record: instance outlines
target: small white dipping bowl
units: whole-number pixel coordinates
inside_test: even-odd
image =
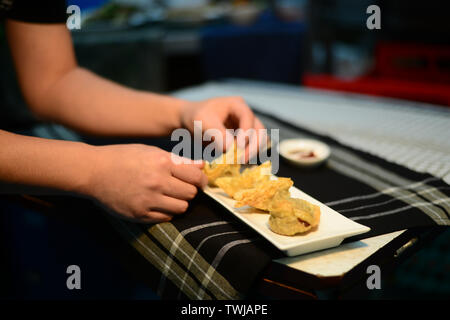
[[[281,156],[289,162],[295,165],[303,167],[313,167],[317,166],[321,164],[329,158],[330,154],[330,148],[324,143],[317,140],[309,139],[287,139],[280,142],[278,146],[278,151]]]

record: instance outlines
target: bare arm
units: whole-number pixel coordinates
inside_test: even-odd
[[[18,135],[0,130],[0,181],[12,184],[28,185],[62,190],[85,195],[96,199],[123,217],[146,222],[169,221],[174,214],[180,214],[186,210],[188,200],[193,198],[197,191],[196,187],[204,185],[206,179],[201,171],[201,165],[195,164],[174,165],[169,153],[154,147],[139,145],[117,145],[97,147],[81,143],[43,139]],[[32,110],[41,117],[62,123],[84,132],[100,135],[163,135],[180,125],[179,107],[182,101],[168,97],[127,89],[77,67],[69,34],[63,25],[42,25],[8,21],[7,32],[20,84],[26,100]]]
[[[236,119],[234,127],[245,129],[263,127],[242,99],[235,97],[219,98],[196,102],[189,102],[165,96],[129,89],[99,77],[77,66],[69,33],[64,25],[31,24],[13,21],[7,21],[7,34],[19,81],[23,94],[30,108],[40,117],[60,123],[86,133],[99,135],[145,136],[168,135],[173,129],[183,126],[192,130],[194,120],[203,121],[203,129],[216,128],[224,132],[228,118]],[[154,147],[139,145],[126,145],[95,147],[80,143],[57,141],[15,135],[0,130],[0,180],[5,182],[39,186],[81,193],[97,199],[108,207],[128,218],[137,218],[144,222],[167,221],[175,214],[184,212],[187,207],[187,201],[195,196],[197,189],[206,183],[206,178],[201,171],[202,166],[185,160],[183,164],[174,164],[169,153]]]
[[[193,130],[193,120],[203,120],[203,130],[214,128],[225,132],[227,119],[234,119],[233,129],[240,128],[244,130],[264,128],[241,97],[225,97],[196,102],[191,102],[168,96],[130,89],[107,80],[77,66],[69,31],[64,24],[33,24],[8,20],[6,26],[7,34],[18,77],[23,94],[32,111],[42,118],[58,122],[82,132],[95,135],[136,136],[160,136],[170,134],[175,128],[184,127]]]
[[[50,188],[79,193],[84,193],[89,183],[90,175],[92,174],[95,154],[93,147],[83,143],[44,139],[19,135],[0,130],[0,181],[4,181],[12,184],[27,185]]]
[[[180,117],[180,109],[185,101],[170,97],[126,88],[96,75],[84,69],[77,66],[70,35],[64,24],[36,24],[26,23],[9,20],[6,25],[8,38],[18,77],[25,99],[32,110],[42,118],[61,123],[82,132],[96,135],[151,136],[167,135],[174,129],[181,126]]]
[[[197,188],[206,184],[206,178],[201,171],[202,165],[190,163],[175,165],[169,153],[154,147],[142,145],[116,145],[96,147],[82,143],[44,139],[13,134],[0,130],[0,181],[12,184],[24,185],[56,189],[76,193],[94,198],[125,218],[150,223],[170,220],[174,214],[181,214],[187,209],[188,201],[196,195]]]

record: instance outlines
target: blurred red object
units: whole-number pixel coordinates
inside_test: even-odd
[[[369,75],[350,80],[344,80],[331,75],[321,74],[304,74],[303,81],[304,86],[383,96],[392,97],[438,104],[450,106],[450,47],[429,46],[412,44],[399,44],[383,43],[377,47],[375,69]]]
[[[379,76],[396,78],[401,79],[434,82],[450,83],[450,47],[436,46],[428,46],[412,44],[399,44],[383,43],[378,46],[376,57],[376,71]]]

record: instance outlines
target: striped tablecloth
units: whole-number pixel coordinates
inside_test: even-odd
[[[313,133],[272,116],[259,113],[260,117],[268,128],[280,128],[280,139],[285,139],[297,137],[318,139],[329,144],[331,151],[331,156],[324,167],[309,172],[300,170],[287,164],[280,165],[279,176],[287,176],[292,178],[296,186],[342,214],[372,228],[370,232],[350,239],[360,239],[413,227],[433,225],[448,225],[450,216],[450,187],[440,178],[432,176],[426,173],[419,173],[354,148],[344,145],[329,137]]]
[[[281,162],[278,175],[292,177],[296,186],[350,218],[371,227],[373,231],[361,237],[367,237],[402,229],[423,226],[448,226],[450,209],[450,133],[450,114],[448,110],[440,107],[414,103],[349,95],[340,95],[285,86],[238,81],[220,84],[210,84],[178,92],[178,96],[188,99],[196,100],[225,95],[241,95],[255,108],[266,127],[280,128],[280,138],[311,136],[326,142],[331,146],[332,154],[326,166],[314,171],[301,172]],[[168,223],[153,225],[139,225],[111,218],[112,222],[131,245],[152,264],[154,289],[164,298],[215,299],[239,299],[245,297],[270,261],[282,255],[252,230],[242,224],[206,195],[200,194],[191,204],[186,214]]]

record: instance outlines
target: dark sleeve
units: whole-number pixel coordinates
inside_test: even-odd
[[[6,18],[8,18],[25,22],[40,23],[65,23],[67,18],[66,9],[67,11],[66,1],[64,0],[13,0],[12,6],[7,13]]]

